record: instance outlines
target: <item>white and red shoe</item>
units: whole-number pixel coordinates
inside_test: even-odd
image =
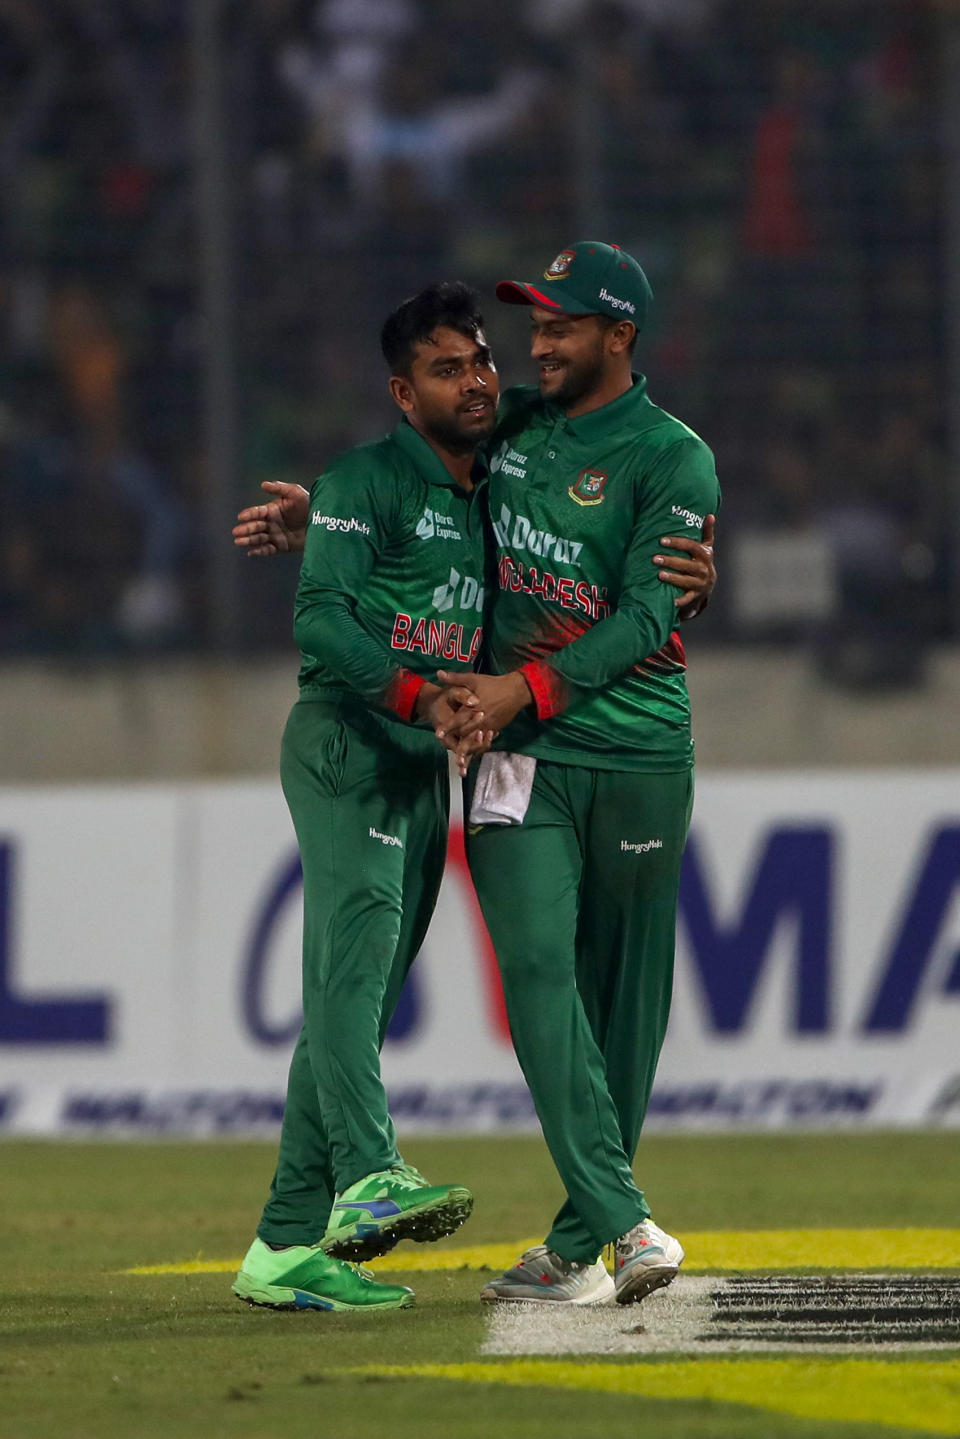
[[[669,1235],[648,1218],[618,1238],[615,1244],[614,1265],[614,1276],[617,1304],[638,1303],[650,1293],[671,1283],[676,1276],[684,1257],[684,1251],[678,1240]]]
[[[579,1305],[595,1305],[609,1303],[615,1295],[615,1286],[601,1259],[592,1264],[565,1260],[544,1245],[537,1245],[526,1251],[513,1267],[484,1287],[479,1296],[483,1302],[560,1303]]]

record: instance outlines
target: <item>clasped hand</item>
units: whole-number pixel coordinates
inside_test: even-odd
[[[440,670],[437,675],[439,685],[425,684],[421,690],[417,713],[419,718],[429,720],[438,739],[455,756],[460,774],[465,777],[470,761],[487,750],[496,736],[533,698],[526,681],[519,671],[500,676],[466,672],[452,672]]]
[[[483,729],[483,716],[479,714],[477,697],[467,688],[461,685],[445,686],[428,682],[424,683],[418,695],[414,718],[430,724],[441,743],[454,754],[461,777],[465,777],[470,762],[489,748],[496,732]],[[477,725],[471,727],[469,734],[461,735],[459,731],[467,713],[480,720]]]

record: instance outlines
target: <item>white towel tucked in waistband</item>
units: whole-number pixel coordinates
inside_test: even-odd
[[[521,824],[529,804],[536,767],[536,759],[530,756],[498,751],[486,753],[481,759],[469,817],[470,825],[501,824]]]

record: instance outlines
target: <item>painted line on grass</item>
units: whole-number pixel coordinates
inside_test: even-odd
[[[686,1252],[684,1273],[772,1270],[856,1269],[926,1270],[960,1267],[960,1229],[900,1228],[896,1229],[808,1229],[693,1232],[681,1235]],[[407,1246],[373,1262],[372,1267],[382,1272],[480,1270],[502,1271],[513,1265],[524,1250],[541,1241],[535,1237],[508,1243],[465,1247]],[[238,1271],[242,1258],[209,1259],[201,1257],[164,1264],[138,1266],[121,1271],[128,1275],[176,1275],[230,1273]]]
[[[735,1404],[795,1417],[871,1424],[884,1430],[904,1428],[931,1434],[957,1435],[957,1397],[960,1392],[960,1359],[938,1362],[907,1360],[892,1362],[856,1357],[833,1358],[807,1356],[802,1359],[703,1359],[631,1364],[520,1360],[511,1362],[400,1366],[369,1366],[347,1372],[393,1378],[433,1378],[459,1382],[614,1393],[651,1398],[705,1400],[725,1405]]]

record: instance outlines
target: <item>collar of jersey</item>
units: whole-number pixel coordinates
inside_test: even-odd
[[[405,417],[394,431],[394,439],[413,462],[429,483],[443,485],[467,496],[467,494],[450,473],[437,453],[430,445],[413,427]],[[488,474],[485,458],[478,452],[475,461],[473,475],[475,489],[487,480]]]
[[[549,413],[564,421],[566,429],[578,440],[589,443],[603,439],[624,428],[636,432],[655,422],[655,409],[647,397],[646,377],[633,372],[633,383],[630,389],[616,399],[597,409],[573,418],[566,418],[561,408],[552,404],[547,407]]]

